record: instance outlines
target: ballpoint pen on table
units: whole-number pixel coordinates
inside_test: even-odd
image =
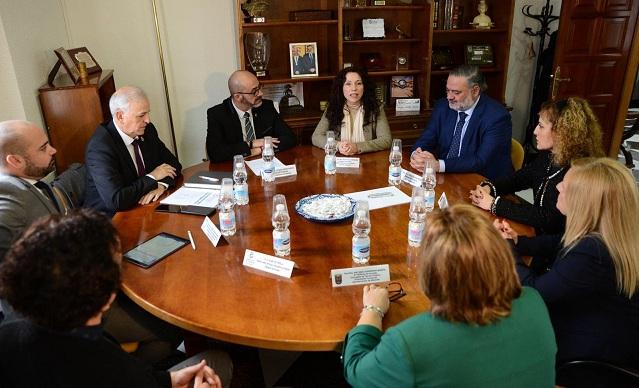
[[[191,231],[187,231],[190,242],[192,246],[192,249],[195,250],[196,250],[196,246],[192,235]]]
[[[213,182],[218,182],[219,180],[218,178],[203,176],[198,177],[203,180],[205,180]]]
[[[377,198],[393,196],[393,193],[389,192],[379,192],[381,193],[376,193],[370,194],[369,193],[368,198]]]

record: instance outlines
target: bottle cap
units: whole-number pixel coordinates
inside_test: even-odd
[[[244,167],[242,166],[245,164],[241,163],[236,163],[235,167],[236,166],[238,168]]]
[[[399,151],[399,147],[397,146],[393,146],[393,151]]]
[[[329,141],[334,141],[334,138],[333,137],[329,137],[328,140]]]

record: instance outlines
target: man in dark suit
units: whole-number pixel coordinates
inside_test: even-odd
[[[315,63],[316,59],[314,51],[314,46],[311,44],[307,45],[306,44],[305,53],[303,57],[303,58],[306,62],[306,66],[308,70],[309,74],[313,74],[316,72],[316,68]]]
[[[110,109],[113,119],[97,127],[86,148],[87,181],[84,205],[97,209],[111,216],[118,211],[129,209],[137,204],[145,205],[158,199],[168,187],[175,184],[174,178],[180,173],[181,166],[176,157],[170,152],[159,138],[157,131],[149,119],[149,102],[144,92],[136,87],[126,86],[117,90],[110,99]]]
[[[476,66],[462,65],[449,73],[446,88],[447,98],[439,101],[435,104],[429,124],[413,147],[410,164],[414,168],[423,172],[425,160],[436,160],[435,169],[440,172],[472,172],[480,174],[490,179],[506,176],[512,172],[512,163],[510,155],[510,149],[512,134],[512,127],[510,115],[502,105],[482,92],[486,89],[485,79]]]
[[[247,71],[239,70],[233,73],[229,79],[228,85],[231,96],[221,103],[207,110],[207,129],[206,146],[209,159],[213,162],[218,162],[232,160],[234,155],[252,156],[261,154],[264,143],[264,136],[272,136],[273,143],[277,150],[286,150],[296,145],[296,136],[281,118],[275,109],[272,100],[262,99],[261,85],[255,75]]]

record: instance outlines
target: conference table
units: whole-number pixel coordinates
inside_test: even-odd
[[[346,333],[357,323],[362,307],[362,286],[332,287],[330,270],[354,267],[351,256],[351,220],[329,224],[314,223],[298,215],[294,209],[295,203],[303,197],[323,193],[343,194],[388,186],[388,151],[358,155],[360,168],[339,169],[335,175],[325,175],[323,166],[324,150],[310,146],[300,146],[276,154],[277,158],[286,165],[296,164],[297,176],[278,178],[275,182],[265,183],[249,170],[250,204],[236,207],[237,232],[215,247],[201,231],[204,216],[155,212],[156,203],[117,213],[113,221],[120,234],[123,252],[163,231],[188,239],[187,230],[192,232],[197,249],[187,245],[147,270],[124,261],[122,291],[144,309],[162,319],[187,330],[220,340],[267,349],[299,351],[326,351],[339,349]],[[429,301],[419,289],[415,271],[419,250],[408,246],[407,236],[409,204],[370,210],[371,228],[371,250],[370,265],[389,264],[391,281],[399,281],[407,295],[392,304],[383,322],[385,329],[429,308]],[[242,265],[246,248],[273,256],[271,219],[272,197],[276,194],[285,194],[290,215],[291,251],[290,258],[296,265],[290,278],[278,277]],[[444,191],[450,204],[469,203],[468,192],[483,179],[478,174],[438,174],[437,199]],[[198,171],[232,171],[232,162],[224,163],[202,163],[185,169],[177,185]],[[532,228],[514,223],[515,229],[524,234],[532,234]],[[399,188],[410,197],[412,187],[403,181]],[[404,151],[402,167],[409,170],[409,153]],[[220,226],[216,214],[211,216],[211,221]]]

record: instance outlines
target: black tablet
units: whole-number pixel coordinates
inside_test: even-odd
[[[144,268],[148,268],[191,242],[189,240],[167,233],[162,232],[123,254],[124,258],[133,263]]]
[[[214,213],[216,209],[214,208],[205,207],[192,205],[176,205],[160,204],[156,207],[156,211],[161,212],[166,212],[186,214],[199,215],[206,216],[210,215]]]

